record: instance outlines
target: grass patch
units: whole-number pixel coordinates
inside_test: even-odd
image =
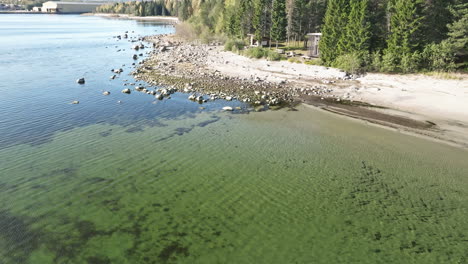
[[[265,58],[271,61],[277,61],[282,59],[282,56],[278,53],[275,51],[269,49],[258,47],[253,47],[255,48],[250,48],[246,50],[245,49],[244,55],[250,58],[257,58],[255,59]]]
[[[241,40],[229,40],[225,43],[224,48],[227,51],[238,51],[243,50],[245,46],[245,42]]]
[[[304,64],[309,65],[313,65],[320,66],[322,65],[322,61],[319,59],[314,59],[310,60],[304,61]]]
[[[289,58],[288,61],[288,62],[293,63],[298,63],[298,64],[302,63],[302,60],[298,58],[292,57],[293,58]]]
[[[443,72],[433,71],[431,72],[427,72],[423,73],[424,75],[437,78],[439,79],[454,80],[460,80],[467,79],[467,74],[458,73],[448,72]]]

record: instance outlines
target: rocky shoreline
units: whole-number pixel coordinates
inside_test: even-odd
[[[256,76],[245,77],[241,76],[231,76],[224,74],[217,69],[211,68],[208,62],[210,54],[222,52],[223,48],[219,43],[205,44],[197,44],[177,39],[172,35],[159,35],[143,38],[148,42],[153,43],[154,50],[149,58],[145,59],[139,68],[135,69],[134,76],[137,80],[142,80],[152,85],[169,86],[183,92],[188,93],[190,98],[201,102],[218,99],[231,100],[238,100],[252,105],[259,109],[276,108],[291,105],[299,101],[300,97],[306,95],[312,95],[323,99],[335,97],[332,93],[333,89],[318,83],[312,87],[285,80],[270,80]],[[329,79],[328,83],[336,82]],[[230,64],[227,60],[224,64]]]
[[[162,100],[177,91],[187,93],[187,99],[201,103],[221,99],[229,101],[236,100],[247,103],[256,111],[288,107],[294,110],[295,105],[303,103],[334,113],[405,132],[427,136],[468,149],[468,125],[461,125],[464,119],[455,121],[430,115],[426,112],[408,111],[407,108],[412,109],[410,104],[400,108],[393,107],[394,102],[400,102],[397,98],[406,98],[412,89],[429,96],[431,91],[420,84],[433,80],[425,79],[416,81],[413,76],[397,76],[372,74],[359,78],[349,76],[344,72],[337,69],[278,61],[274,62],[250,59],[231,52],[225,52],[223,46],[219,43],[203,44],[184,40],[173,35],[144,36],[141,40],[149,43],[153,48],[148,57],[140,61],[133,74],[136,80],[144,81],[150,85],[168,87],[154,92],[156,99]],[[391,84],[374,84],[369,81],[377,77],[382,81],[392,78],[398,78],[387,82]],[[437,80],[442,86],[454,84],[449,81]],[[136,91],[149,93],[152,92],[143,88]],[[428,97],[416,97],[417,102]],[[454,88],[460,88],[456,82]],[[393,97],[386,95],[390,92]],[[458,95],[457,100],[463,98]],[[376,97],[381,100],[370,99]],[[462,129],[467,133],[460,133]],[[230,111],[234,109],[223,109]]]

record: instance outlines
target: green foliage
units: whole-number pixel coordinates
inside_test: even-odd
[[[461,4],[457,5],[451,10],[453,14],[455,19],[453,23],[448,25],[449,32],[448,33],[449,38],[447,39],[452,46],[455,52],[459,55],[464,56],[468,55],[468,3],[464,3],[466,4]]]
[[[381,71],[383,66],[382,57],[381,53],[378,51],[374,51],[370,56],[370,62],[369,60],[368,70],[372,71],[377,72]]]
[[[252,47],[254,48],[250,48],[245,51],[245,55],[250,58],[255,58],[259,59],[265,57],[266,54],[267,56],[267,52],[266,49],[259,47]]]
[[[228,40],[225,44],[224,49],[227,51],[239,51],[245,48],[245,42],[241,40]]]
[[[350,0],[350,10],[347,23],[344,35],[343,33],[339,42],[341,50],[338,50],[338,53],[342,53],[365,54],[369,49],[370,29],[370,25],[367,16],[368,0]]]
[[[281,60],[282,56],[278,53],[274,51],[268,50],[267,55],[268,56],[266,56],[268,60],[273,61],[277,61]]]
[[[420,9],[421,0],[395,0],[390,2],[390,33],[387,43],[387,48],[385,52],[393,55],[396,66],[401,61],[402,57],[415,51],[419,44],[417,36],[421,27],[421,22],[422,18],[419,13]]]
[[[268,22],[267,17],[268,19],[268,5],[269,1],[267,0],[253,0],[253,5],[254,9],[253,16],[253,27],[256,39],[260,39],[265,36],[266,36],[266,29]]]
[[[323,62],[327,65],[331,65],[335,59],[339,56],[339,51],[337,48],[340,40],[343,36],[343,30],[346,26],[348,17],[346,12],[348,5],[346,0],[329,0],[324,20],[324,24],[322,28],[322,37],[320,41],[320,48],[321,58]]]
[[[258,59],[262,58],[266,58],[269,60],[273,61],[277,61],[282,59],[282,56],[278,53],[274,51],[265,48],[259,47],[254,47],[246,50],[245,49],[244,55],[250,58],[254,58]]]
[[[307,33],[322,32],[322,38],[320,42],[321,64],[328,66],[336,65],[351,71],[367,69],[372,71],[395,72],[434,71],[450,71],[468,66],[468,3],[463,0],[155,0],[140,2],[122,2],[100,6],[97,12],[122,13],[145,16],[154,15],[174,15],[191,25],[187,35],[191,38],[195,35],[204,42],[228,38],[233,40],[246,38],[246,34],[254,33],[257,39],[268,36],[277,42],[287,39],[287,44],[284,50],[289,50],[292,43],[304,39]],[[252,49],[247,52],[250,56],[277,59],[278,55],[267,50]],[[235,41],[227,41],[226,50],[242,50],[242,45]]]
[[[413,52],[415,53],[407,53],[402,56],[399,68],[399,71],[404,73],[408,73],[417,72],[419,69],[419,67],[421,59],[421,54],[417,51]]]
[[[447,41],[443,41],[438,44],[431,44],[427,45],[421,55],[421,59],[423,64],[424,69],[431,71],[452,71],[456,69],[455,60],[455,55],[453,45]]]
[[[308,60],[304,62],[304,64],[309,65],[315,65],[319,66],[322,65],[322,61],[319,59],[311,59],[313,60]]]
[[[293,63],[298,63],[299,64],[303,62],[301,60],[297,58],[291,57],[292,58],[288,58],[288,62]]]
[[[97,8],[96,12],[106,13],[129,14],[137,16],[161,16],[170,15],[170,12],[166,8],[163,0],[155,0],[157,1],[138,2],[138,1],[115,3],[102,5]]]
[[[272,19],[271,34],[271,38],[276,41],[276,46],[278,46],[278,41],[283,40],[286,36],[286,29],[287,25],[286,14],[286,5],[285,0],[274,0],[273,4]]]
[[[439,43],[443,40],[447,38],[447,34],[448,30],[447,25],[450,24],[453,19],[453,16],[450,11],[449,6],[453,5],[456,0],[431,0],[425,2],[423,9],[423,14],[422,29],[424,33],[420,35],[424,40],[425,43]]]
[[[364,69],[363,64],[364,64],[361,56],[357,53],[349,53],[347,54],[341,55],[337,57],[335,61],[333,62],[332,66],[343,70],[351,74],[355,74],[363,72]]]

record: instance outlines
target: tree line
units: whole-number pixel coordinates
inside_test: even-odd
[[[116,13],[122,12],[138,15],[149,15],[149,10],[160,10],[154,6],[163,6],[166,15],[178,16],[182,21],[187,21],[196,28],[199,33],[207,35],[220,34],[225,35],[232,39],[244,39],[247,33],[253,33],[257,38],[269,37],[275,42],[304,41],[307,33],[322,32],[322,38],[320,42],[321,61],[323,65],[350,69],[392,72],[413,72],[423,70],[447,71],[467,68],[468,44],[468,3],[464,0],[161,0],[150,2],[113,3],[112,11]],[[156,11],[153,15],[163,15],[161,11]],[[153,4],[153,8],[146,7]]]
[[[107,4],[100,6],[96,9],[96,12],[103,13],[130,14],[137,16],[167,16],[171,14],[166,7],[166,3],[162,0],[156,0],[154,1],[140,1],[122,2]]]

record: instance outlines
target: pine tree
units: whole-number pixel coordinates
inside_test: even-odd
[[[347,14],[347,0],[329,0],[326,12],[324,19],[324,24],[322,28],[322,37],[319,44],[320,50],[320,55],[321,59],[326,65],[330,65],[335,60],[338,55],[338,44],[340,40],[344,34],[344,30],[348,19]]]
[[[279,40],[283,40],[286,36],[286,28],[287,24],[286,15],[286,5],[285,0],[274,0],[273,4],[272,15],[271,37],[272,39],[276,41],[276,48],[278,48],[278,42]]]

